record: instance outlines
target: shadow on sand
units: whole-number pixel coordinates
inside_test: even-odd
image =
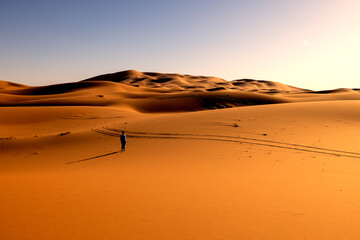
[[[113,152],[97,156],[85,159],[74,161],[65,163],[67,164],[71,164],[87,161],[92,160],[94,159],[103,157],[111,155],[122,152],[120,151],[117,151]]]

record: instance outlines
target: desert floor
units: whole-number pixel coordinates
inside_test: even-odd
[[[133,239],[194,239],[198,240],[227,239],[279,239],[283,240],[310,239],[360,239],[359,217],[360,213],[360,147],[359,143],[360,123],[360,100],[336,100],[330,101],[287,103],[190,112],[158,113],[143,113],[113,106],[21,106],[0,108],[0,152],[0,238],[6,240],[27,240],[72,239],[76,240]],[[119,133],[123,129],[129,137],[126,152],[120,152]]]

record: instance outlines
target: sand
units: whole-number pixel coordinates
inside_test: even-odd
[[[0,154],[0,233],[1,239],[164,239],[360,239],[360,232],[357,222],[360,211],[360,160],[358,134],[360,130],[360,99],[358,90],[345,89],[317,92],[279,85],[273,84],[268,91],[264,85],[256,92],[253,87],[206,91],[214,87],[211,78],[202,77],[204,90],[182,88],[174,84],[150,89],[146,82],[138,87],[112,79],[81,82],[42,87],[1,84],[0,97]],[[126,152],[120,152],[119,133],[126,130],[128,141]],[[128,78],[140,75],[136,71],[121,73]],[[152,73],[152,78],[161,79],[164,75]],[[197,79],[178,74],[176,78]],[[253,80],[252,85],[264,84]]]

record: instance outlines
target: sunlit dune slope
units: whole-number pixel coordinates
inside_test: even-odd
[[[12,90],[24,88],[28,87],[28,86],[16,83],[5,81],[1,81],[0,79],[0,91],[7,90]]]

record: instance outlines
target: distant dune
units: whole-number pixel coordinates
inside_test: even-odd
[[[360,99],[359,91],[348,89],[344,89],[316,92],[291,86],[276,82],[260,80],[244,79],[229,81],[219,78],[213,77],[147,72],[143,73],[133,70],[102,75],[77,82],[38,87],[33,87],[2,81],[0,83],[0,106],[115,106],[140,112],[177,112],[227,108],[242,106],[297,102],[337,100],[353,100]]]
[[[91,78],[83,81],[110,81],[138,87],[160,88],[178,91],[191,91],[195,92],[212,91],[224,90],[251,91],[255,91],[265,93],[296,92],[303,92],[307,90],[290,86],[276,82],[266,81],[260,81],[249,79],[242,79],[231,81],[227,81],[221,78],[204,76],[196,76],[176,74],[167,74],[151,72],[146,72],[142,73],[134,70],[129,70],[127,71],[102,75]]]
[[[28,87],[28,86],[16,83],[9,82],[5,81],[1,81],[0,79],[0,91],[4,91],[11,90],[20,89]]]

